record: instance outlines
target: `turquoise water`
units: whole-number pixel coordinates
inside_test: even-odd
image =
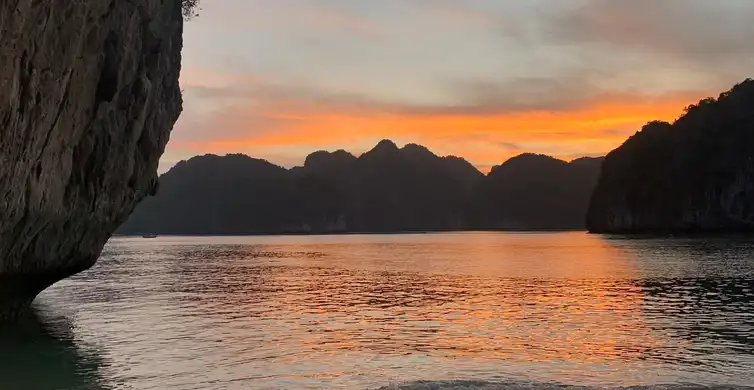
[[[502,388],[559,385],[598,387],[650,386],[754,386],[754,241],[734,238],[633,240],[573,232],[540,234],[479,233],[350,236],[113,238],[95,268],[46,290],[36,301],[37,319],[0,332],[0,389],[153,389],[402,388]]]

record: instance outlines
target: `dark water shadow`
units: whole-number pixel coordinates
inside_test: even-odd
[[[750,315],[754,312],[754,279],[748,278],[686,278],[684,279],[666,279],[644,280],[639,283],[647,299],[643,309],[645,314],[653,318],[661,318],[664,323],[661,331],[672,331],[674,335],[698,344],[694,347],[697,352],[709,351],[709,353],[735,352],[744,356],[754,356],[754,317]]]
[[[0,324],[0,389],[47,390],[100,390],[110,388],[103,385],[100,371],[105,361],[96,350],[84,350],[75,344],[72,324],[69,318],[36,308],[32,313],[12,324]]]

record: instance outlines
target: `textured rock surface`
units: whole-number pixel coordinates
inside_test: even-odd
[[[677,233],[754,231],[754,81],[747,80],[715,99],[705,99],[687,108],[687,113],[672,124],[664,122],[651,122],[606,157],[598,184],[593,194],[587,218],[589,231],[602,233]]]
[[[92,266],[109,236],[127,217],[137,203],[156,189],[156,169],[173,125],[181,111],[181,98],[178,82],[182,41],[181,0],[0,0],[0,170],[0,317],[9,317],[24,309],[40,291],[57,281]]]

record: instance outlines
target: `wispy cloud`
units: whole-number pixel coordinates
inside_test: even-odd
[[[205,4],[202,16],[187,25],[182,86],[186,93],[186,108],[169,144],[166,162],[205,152],[244,152],[285,164],[301,161],[309,150],[345,148],[359,153],[381,138],[423,143],[440,153],[462,155],[479,166],[500,164],[506,157],[525,151],[564,156],[594,155],[608,152],[649,119],[673,119],[691,102],[716,94],[748,76],[754,68],[754,2],[747,0],[634,0],[512,1],[490,0],[396,0],[367,1],[333,0],[214,0]]]
[[[522,103],[515,99],[496,94],[497,88],[482,93],[483,99],[473,94],[456,106],[419,106],[373,100],[363,96],[330,94],[313,88],[259,83],[254,77],[244,83],[238,80],[231,86],[187,86],[187,94],[198,100],[218,100],[229,99],[233,102],[210,112],[198,114],[187,112],[177,129],[171,147],[197,153],[239,151],[258,155],[271,148],[285,149],[301,158],[309,150],[340,147],[348,149],[386,138],[422,143],[443,153],[461,155],[480,165],[494,165],[515,154],[526,151],[559,155],[604,153],[619,144],[626,135],[650,119],[672,119],[678,116],[685,105],[706,95],[695,90],[656,96],[624,94],[605,95],[573,94],[563,93],[560,98]],[[485,88],[471,89],[479,92]]]

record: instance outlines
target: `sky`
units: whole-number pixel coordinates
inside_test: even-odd
[[[299,165],[312,151],[345,149],[359,155],[386,137],[400,144],[419,143],[442,155],[458,155],[484,171],[522,152],[542,153],[564,159],[607,154],[650,120],[674,120],[686,106],[708,96],[716,96],[754,73],[754,0],[203,0],[200,16],[185,24],[181,86],[184,92],[184,112],[175,127],[160,167],[161,173],[180,160],[203,154],[242,153],[288,167]]]

